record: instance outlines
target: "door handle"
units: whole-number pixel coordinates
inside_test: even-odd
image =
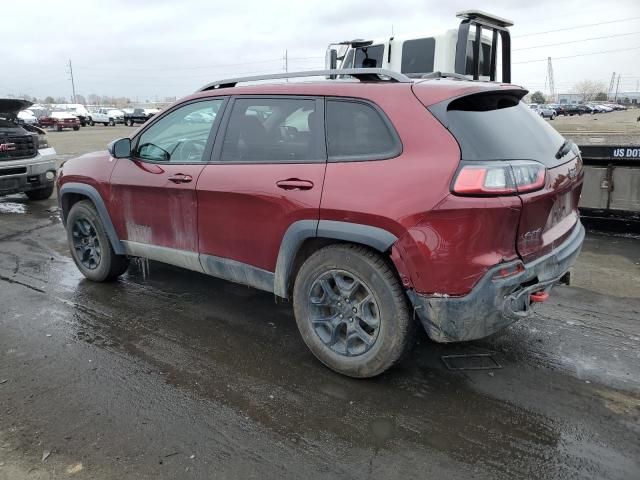
[[[307,180],[303,180],[295,178],[289,178],[291,179],[281,180],[276,182],[276,185],[280,188],[286,190],[308,190],[312,189],[314,185],[311,181]]]
[[[192,176],[179,173],[169,177],[169,181],[170,181],[177,184],[189,183],[193,180]]]

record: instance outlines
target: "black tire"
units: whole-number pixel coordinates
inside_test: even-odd
[[[92,119],[90,120],[89,121],[89,126],[94,126],[95,124],[95,123]]]
[[[108,125],[111,126],[115,126],[115,120],[113,119],[109,119],[109,121]]]
[[[61,132],[63,129],[62,125],[58,124],[56,126],[56,130],[59,132]]]
[[[105,122],[102,124],[106,127],[109,126],[109,122]]]
[[[54,189],[54,184],[49,185],[49,186],[39,189],[29,191],[25,192],[26,196],[31,200],[37,201],[49,199],[53,193]]]
[[[80,128],[79,126],[74,126],[73,129],[74,131],[78,131]]]
[[[295,280],[293,302],[296,321],[303,340],[317,359],[336,372],[355,378],[365,378],[379,375],[397,363],[413,347],[415,323],[411,316],[406,295],[393,269],[380,254],[361,246],[341,244],[328,246],[317,251],[306,260],[300,269]],[[324,302],[312,301],[316,291],[320,291],[322,296],[335,301],[334,297],[327,295],[323,285],[317,283],[328,276],[336,274],[357,280],[364,290],[360,290],[360,298],[355,291],[353,298],[342,298],[343,304],[340,311],[335,306],[325,307]],[[370,323],[364,321],[364,310],[358,311],[363,297],[373,297],[375,304],[375,321],[378,329],[369,329]],[[348,352],[353,339],[359,341],[365,346],[363,352],[350,355],[337,351],[337,330],[343,339],[344,351]],[[321,331],[328,323],[312,323],[312,317],[318,319],[318,315],[331,317],[332,333],[327,334],[334,341],[321,338]],[[356,314],[348,318],[340,316],[340,312],[350,316],[351,306]],[[362,332],[372,335],[365,335],[371,343],[362,342]],[[338,283],[333,283],[334,295],[338,288]],[[319,314],[318,309],[328,309]]]
[[[550,120],[554,120],[556,117],[556,115],[555,114],[551,114],[550,119]]]
[[[93,281],[100,282],[110,281],[115,279],[126,271],[129,265],[129,258],[123,255],[116,255],[107,236],[101,220],[92,202],[88,200],[84,200],[73,205],[67,217],[66,226],[68,242],[72,257],[81,273],[87,278]],[[78,221],[87,222],[92,228],[97,243],[92,245],[93,249],[99,248],[99,261],[97,261],[95,267],[91,268],[85,264],[74,244],[74,226]]]

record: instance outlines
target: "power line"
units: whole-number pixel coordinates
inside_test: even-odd
[[[610,53],[625,51],[636,50],[640,49],[640,46],[634,47],[629,48],[608,50],[596,52],[566,56],[554,57],[553,56],[554,60],[572,58]],[[523,64],[541,62],[546,62],[547,58],[542,59],[532,60],[526,61],[518,62],[514,62],[511,64]]]
[[[255,61],[243,62],[239,63],[221,64],[205,65],[185,67],[171,67],[172,71],[208,69],[214,69],[230,67],[252,66],[258,64],[282,62],[282,57],[267,59]],[[324,59],[324,56],[306,57],[292,57],[288,57],[289,61],[309,60],[316,59]],[[140,71],[157,70],[157,67],[132,67],[127,70]],[[99,70],[101,67],[92,67],[87,70]],[[104,66],[103,69],[111,69],[111,66]]]
[[[534,49],[538,48],[549,47],[568,44],[579,43],[587,41],[597,40],[618,37],[640,34],[640,32],[628,32],[630,33],[616,34],[610,35],[597,37],[593,37],[579,40],[575,40],[563,42],[554,43],[550,44],[539,45],[514,49],[511,51],[517,51]]]
[[[565,31],[602,25],[615,23],[624,22],[640,19],[640,17],[632,17],[628,18],[596,23],[580,25],[541,32],[537,32],[526,34],[521,35],[513,36],[513,38],[521,38],[531,36],[539,35],[556,32]]]

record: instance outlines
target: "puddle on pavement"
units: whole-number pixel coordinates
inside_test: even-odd
[[[0,214],[23,214],[27,213],[27,208],[25,204],[12,202],[0,202]]]

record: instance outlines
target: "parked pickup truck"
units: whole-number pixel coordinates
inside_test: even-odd
[[[89,125],[93,126],[97,123],[101,123],[105,126],[115,126],[116,121],[115,117],[111,113],[113,109],[107,108],[98,108],[90,113]]]
[[[135,108],[132,113],[124,113],[124,124],[132,126],[136,123],[140,123],[140,124],[144,123],[153,116],[153,113],[149,113],[144,110],[146,109],[139,108]]]
[[[29,101],[17,99],[0,99],[0,196],[17,193],[24,193],[32,200],[43,200],[49,198],[53,193],[56,174],[56,151],[48,144],[46,132],[40,128],[33,125],[22,124],[18,119],[18,113],[32,105]]]
[[[76,131],[79,130],[81,123],[77,116],[68,112],[53,112],[48,116],[42,117],[39,122],[42,127],[54,128],[58,131],[62,131],[65,128],[71,128]]]

